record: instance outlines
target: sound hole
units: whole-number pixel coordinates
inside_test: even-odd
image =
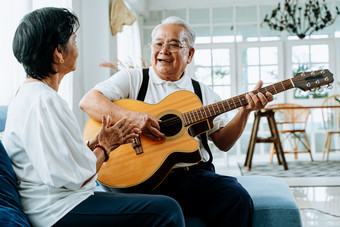
[[[173,136],[180,132],[182,128],[182,122],[180,118],[177,115],[173,114],[168,114],[163,116],[159,119],[163,121],[160,124],[160,131],[167,137]]]

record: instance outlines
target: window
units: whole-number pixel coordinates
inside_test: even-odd
[[[310,45],[302,44],[297,45],[291,45],[291,57],[292,75],[298,72],[318,70],[320,69],[329,68],[329,44],[308,44]],[[325,88],[322,92],[318,89],[313,89],[314,94],[310,95],[310,91],[303,91],[296,88],[294,91],[293,99],[313,99],[324,98],[328,96],[328,90]]]
[[[243,49],[242,54],[242,92],[252,91],[259,80],[263,80],[263,86],[267,86],[279,81],[279,67],[278,62],[279,64],[278,53],[278,47],[274,46],[266,46],[264,47],[251,47]]]
[[[231,67],[231,62],[230,58],[231,54],[231,49],[219,47],[219,48],[200,49],[196,49],[194,57],[195,73],[195,78],[200,81],[211,87],[222,99],[226,99],[231,97],[231,77],[230,73]]]

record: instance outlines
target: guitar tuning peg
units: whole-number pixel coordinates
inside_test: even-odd
[[[327,89],[332,89],[333,87],[332,83],[331,85],[330,83],[328,86],[327,84]]]
[[[323,92],[324,90],[324,88],[323,87],[319,87],[318,90],[319,92]]]

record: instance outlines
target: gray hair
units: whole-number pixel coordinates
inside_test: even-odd
[[[167,18],[166,18],[158,25],[154,28],[151,34],[152,40],[154,40],[156,32],[162,25],[169,24],[175,24],[183,27],[184,29],[185,27],[185,39],[189,47],[193,47],[195,42],[196,35],[194,31],[190,26],[190,25],[180,18],[175,16],[171,16]]]

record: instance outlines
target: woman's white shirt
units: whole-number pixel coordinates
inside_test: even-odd
[[[29,216],[30,220],[34,226],[50,226],[54,224],[76,206],[94,193],[96,182],[96,157],[83,141],[77,119],[64,100],[51,87],[39,82],[22,84],[18,93],[9,106],[3,143],[11,159],[13,167],[17,177],[19,192],[24,211]],[[95,175],[86,185],[82,187],[83,183],[88,179]]]

